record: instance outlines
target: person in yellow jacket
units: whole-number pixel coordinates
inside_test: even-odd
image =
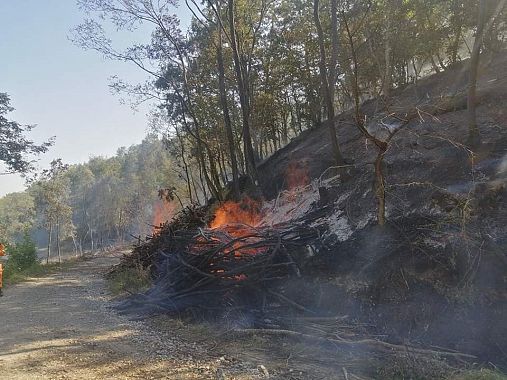
[[[3,296],[2,287],[3,289],[3,275],[2,277],[3,272],[3,268],[1,260],[0,261],[0,297]],[[0,258],[4,256],[5,256],[5,247],[1,242],[0,244]]]

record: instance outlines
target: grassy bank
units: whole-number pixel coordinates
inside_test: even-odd
[[[34,243],[27,233],[22,240],[14,244],[7,244],[6,249],[7,257],[7,261],[3,263],[3,279],[6,286],[12,285],[21,282],[26,281],[28,278],[44,276],[72,266],[78,261],[82,260],[82,258],[72,258],[60,263],[54,263],[42,264],[37,255],[37,249]]]
[[[17,268],[14,266],[7,263],[4,268],[4,286],[10,286],[27,280],[34,277],[41,277],[64,270],[71,267],[85,258],[73,258],[62,262],[63,263],[54,263],[44,264],[37,262],[25,268]]]

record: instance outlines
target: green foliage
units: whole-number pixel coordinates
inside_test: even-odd
[[[6,266],[6,272],[23,272],[32,267],[38,264],[37,254],[37,250],[35,244],[27,233],[26,233],[21,241],[17,243],[6,247],[6,252],[8,256],[8,260]]]
[[[31,191],[35,199],[37,210],[42,217],[43,215],[42,225],[45,227],[55,224],[62,224],[64,228],[70,231],[72,230],[71,223],[72,209],[69,204],[70,188],[69,178],[65,175],[69,167],[63,164],[61,160],[59,159],[51,162],[51,169],[44,170],[39,177],[35,179],[34,183],[32,184]]]
[[[23,237],[23,232],[31,229],[35,223],[35,207],[33,197],[27,192],[20,192],[18,193],[11,193],[0,199],[0,241],[11,243],[14,243]]]
[[[19,124],[18,122],[7,119],[5,115],[14,110],[10,105],[10,97],[5,93],[0,93],[0,162],[4,163],[10,173],[27,173],[33,169],[32,161],[29,156],[38,155],[47,151],[49,147],[53,144],[53,139],[40,145],[35,144],[34,142],[26,138],[26,134],[34,127]]]
[[[27,232],[19,243],[12,244],[8,244],[6,248],[7,258],[7,262],[4,269],[4,277],[7,283],[15,283],[23,281],[28,276],[37,274],[41,272],[42,268],[38,260],[36,246]]]
[[[178,174],[187,181],[187,196],[191,202],[208,195],[227,185],[233,164],[231,151],[236,152],[239,171],[245,173],[252,151],[257,158],[263,159],[288,142],[290,138],[323,122],[325,111],[319,75],[319,45],[312,13],[312,1],[294,0],[236,0],[209,2],[192,2],[194,17],[187,33],[181,30],[173,8],[176,2],[168,0],[153,3],[140,0],[124,1],[80,0],[81,5],[90,18],[74,30],[74,42],[83,48],[95,50],[112,59],[132,62],[144,69],[149,61],[153,70],[153,80],[142,84],[130,84],[116,79],[112,86],[117,92],[128,95],[136,105],[146,100],[160,99],[155,130],[165,134],[179,160],[180,170]],[[477,0],[417,0],[337,1],[320,0],[319,11],[322,25],[325,55],[330,58],[327,69],[334,92],[333,101],[338,112],[350,109],[357,100],[363,101],[383,93],[388,96],[391,88],[401,87],[433,72],[438,72],[469,56],[469,46],[476,28]],[[143,44],[133,43],[126,50],[118,50],[106,32],[108,23],[126,31],[132,31],[140,23],[152,26],[152,38]],[[505,27],[502,14],[486,38],[485,49],[501,46]],[[228,137],[232,128],[234,149],[230,149]],[[226,103],[230,119],[222,110],[222,103]],[[230,42],[232,31],[237,35],[237,43]],[[225,98],[219,84],[224,76]],[[338,43],[333,44],[331,40],[336,34]],[[336,29],[332,28],[333,20],[337,23]],[[239,58],[233,51],[240,50]]]
[[[63,240],[72,238],[77,249],[94,249],[150,232],[158,189],[174,188],[183,201],[203,203],[229,184],[233,165],[227,131],[231,130],[239,174],[245,174],[247,161],[244,123],[249,125],[254,154],[259,160],[267,157],[305,129],[316,127],[323,122],[325,111],[319,75],[319,46],[312,11],[312,1],[294,0],[234,0],[234,26],[228,15],[227,2],[191,2],[201,20],[193,19],[188,34],[181,30],[173,8],[177,2],[172,0],[153,2],[139,0],[125,1],[80,0],[81,7],[89,13],[86,21],[75,29],[74,41],[83,48],[96,50],[106,56],[153,69],[153,80],[137,85],[115,80],[111,88],[131,96],[135,103],[156,99],[160,100],[159,109],[152,114],[152,129],[156,135],[150,135],[140,145],[120,149],[113,158],[94,157],[87,163],[63,169],[57,161],[30,190],[36,201],[39,225],[57,232]],[[340,1],[336,14],[339,49],[328,64],[329,80],[336,88],[333,98],[337,112],[352,108],[357,91],[361,101],[376,96],[389,87],[401,87],[430,73],[440,71],[469,55],[468,48],[476,28],[477,0],[406,0]],[[0,203],[0,237],[12,242],[17,238],[15,229],[30,228],[30,201],[19,199],[19,216],[7,209],[12,200]],[[107,23],[128,33],[141,24],[152,28],[151,39],[119,49],[105,33],[112,28]],[[332,9],[330,0],[320,0],[320,12],[326,56],[330,58],[334,52],[331,39]],[[239,86],[230,35],[232,29],[236,30],[247,96],[247,107],[242,106],[238,94]],[[505,38],[505,9],[485,40],[485,50],[492,49]],[[8,97],[0,93],[0,116],[11,110]],[[219,80],[218,70],[219,52],[223,55],[224,81]],[[222,103],[226,103],[232,123],[225,123]],[[357,87],[352,62],[353,50],[357,58]],[[225,102],[218,82],[225,82]],[[248,111],[248,118],[242,118],[242,107]],[[224,41],[219,50],[220,35]],[[226,30],[219,34],[220,25]]]
[[[163,141],[154,135],[148,135],[141,144],[119,149],[116,156],[110,158],[98,157],[91,158],[87,163],[67,167],[57,160],[52,163],[50,168],[33,179],[28,190],[24,192],[10,194],[0,199],[0,241],[14,245],[23,238],[23,231],[35,232],[41,228],[52,232],[53,246],[59,233],[61,241],[70,243],[79,251],[104,247],[123,242],[132,235],[138,236],[151,233],[154,216],[154,205],[159,202],[158,193],[160,189],[171,188],[178,197],[186,198],[186,190],[180,166],[176,165],[174,156]],[[43,247],[48,243],[38,240]]]

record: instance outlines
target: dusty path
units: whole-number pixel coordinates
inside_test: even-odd
[[[259,378],[255,365],[244,363],[228,363],[227,359],[208,354],[206,346],[179,339],[175,334],[161,334],[144,322],[134,322],[116,313],[108,307],[109,297],[103,275],[105,271],[117,259],[113,257],[98,257],[77,264],[72,268],[44,278],[34,279],[7,289],[4,297],[0,299],[0,379],[169,379],[211,379],[220,378],[223,372],[231,374],[226,378],[243,379]]]

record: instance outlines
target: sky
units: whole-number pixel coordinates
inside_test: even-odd
[[[128,104],[121,104],[118,96],[112,94],[108,86],[110,77],[116,75],[131,82],[143,82],[149,78],[135,67],[125,63],[107,60],[97,52],[82,50],[70,41],[71,30],[83,21],[86,16],[74,0],[0,0],[0,92],[9,93],[14,111],[6,117],[24,124],[37,124],[28,137],[40,143],[52,136],[56,137],[55,145],[40,160],[38,167],[47,167],[51,159],[62,158],[65,163],[72,164],[84,162],[91,156],[113,156],[119,147],[140,143],[147,132],[147,120],[148,105],[134,112]],[[24,189],[24,180],[18,175],[2,175],[0,179],[0,196]],[[141,42],[149,40],[150,30],[146,26],[132,33],[117,35],[112,40],[126,47],[130,41]],[[186,26],[189,17],[185,9],[181,8],[176,10]]]

